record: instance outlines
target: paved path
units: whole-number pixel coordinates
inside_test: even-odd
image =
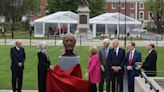
[[[51,40],[38,40],[34,39],[32,40],[31,41],[31,45],[36,46],[38,45],[40,41],[46,41],[49,46],[54,46],[56,42],[57,47],[58,46],[62,46],[63,45],[62,40],[55,40],[57,41]],[[22,41],[23,43],[23,45],[30,45],[30,40],[28,39],[7,39],[5,44],[5,40],[4,39],[0,39],[0,45],[6,45],[4,44],[9,45],[14,45],[15,41],[18,40]],[[81,44],[83,46],[87,46],[94,45],[101,46],[102,45],[102,41],[100,40],[94,40],[90,41],[82,41]],[[136,44],[136,46],[146,46],[147,42],[147,40],[142,40],[140,41],[134,41]],[[160,46],[164,46],[164,41],[160,41],[156,42],[157,41],[152,41],[155,45]],[[124,46],[124,42],[122,39],[120,42],[120,46]],[[79,46],[80,45],[80,41],[78,39],[77,42],[76,46]],[[129,42],[128,40],[127,43]]]
[[[21,92],[39,92],[36,90],[24,90]],[[12,92],[12,90],[0,90],[0,92]]]

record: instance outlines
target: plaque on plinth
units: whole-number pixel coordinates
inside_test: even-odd
[[[59,66],[65,71],[75,66],[75,65],[80,64],[80,60],[79,56],[59,56]]]

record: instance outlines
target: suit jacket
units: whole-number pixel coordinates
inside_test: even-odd
[[[132,65],[131,65],[133,70],[129,70],[128,73],[129,73],[133,76],[139,76],[140,72],[140,70],[136,70],[137,65],[136,67],[135,63],[137,62],[141,62],[141,52],[140,52],[136,50],[135,49],[132,61]],[[129,64],[129,60],[130,52],[127,53],[126,62],[126,68]]]
[[[19,51],[15,48],[17,47],[14,47],[10,49],[11,65],[11,69],[13,70],[24,69],[24,62],[26,57],[25,52],[23,47],[21,47]],[[19,62],[23,64],[22,65],[21,67],[18,67],[18,64]]]
[[[125,50],[121,48],[119,48],[119,50],[118,55],[115,54],[114,49],[113,47],[111,50],[110,48],[110,51],[108,52],[110,52],[107,59],[108,61],[109,71],[109,75],[111,79],[115,77],[115,72],[111,69],[113,65],[114,66],[120,66],[121,68],[122,73],[124,71],[125,57]]]
[[[156,76],[156,69],[157,71],[156,67],[157,55],[157,54],[155,50],[152,50],[148,55],[146,58],[144,63],[143,64],[142,68],[149,73],[145,74],[148,76]],[[152,73],[151,74],[151,72],[152,72]]]
[[[96,55],[92,55],[89,59],[88,64],[89,65],[88,68],[89,79],[91,83],[99,83],[101,79],[101,70],[100,69],[99,58],[97,54]]]
[[[108,68],[107,61],[106,53],[105,48],[103,48],[99,50],[99,55],[100,65],[103,65],[107,71]],[[110,52],[108,50],[108,55],[107,56],[108,56]]]

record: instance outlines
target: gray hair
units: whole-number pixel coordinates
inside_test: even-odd
[[[113,39],[112,42],[120,43],[119,42],[119,40],[117,39]]]
[[[103,40],[103,43],[110,43],[110,39],[106,38]]]
[[[46,43],[47,42],[44,41],[40,42],[38,48],[38,52],[42,52],[46,49],[44,49],[46,45]]]

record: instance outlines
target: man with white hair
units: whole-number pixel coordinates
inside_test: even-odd
[[[108,60],[107,59],[109,52],[110,47],[109,49],[110,42],[111,41],[107,38],[103,40],[103,48],[100,49],[99,52],[100,65],[101,71],[101,81],[99,85],[99,92],[103,92],[104,79],[105,81],[106,79],[106,85],[107,83],[106,87],[106,91],[109,92],[110,92],[110,84],[109,77],[109,73],[108,69],[109,69],[107,64]]]
[[[16,92],[21,92],[22,84],[23,80],[23,76],[24,62],[26,57],[24,49],[21,45],[23,43],[20,41],[16,41],[15,43],[15,47],[11,48],[10,52],[11,62],[12,79],[12,88],[13,92],[14,92],[18,91]],[[16,85],[18,81],[18,88],[16,88]]]
[[[157,61],[156,63],[157,59],[157,53],[155,49],[154,50],[155,46],[152,42],[148,42],[147,45],[148,52],[148,56],[146,57],[145,62],[144,62],[142,67],[145,71],[146,75],[152,77],[156,76],[156,69],[157,71],[156,66]]]
[[[123,92],[123,76],[124,72],[125,56],[125,51],[124,49],[119,47],[119,43],[118,39],[113,39],[112,42],[112,47],[114,48],[110,49],[109,57],[107,58],[109,58],[108,62],[109,68],[109,77],[112,82],[112,92]]]

